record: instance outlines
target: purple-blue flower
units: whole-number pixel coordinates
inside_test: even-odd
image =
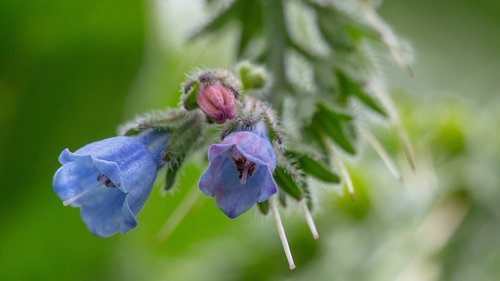
[[[260,121],[251,131],[240,131],[234,132],[227,136],[220,144],[212,144],[209,148],[208,155],[209,165],[207,169],[201,176],[199,183],[200,190],[206,195],[210,197],[215,197],[216,205],[230,218],[235,218],[252,207],[257,202],[263,202],[272,195],[277,192],[277,187],[272,175],[276,165],[276,156],[266,132],[266,124]]]
[[[125,233],[137,225],[136,216],[143,206],[150,192],[158,170],[163,164],[162,156],[167,140],[167,132],[159,130],[149,129],[136,136],[118,136],[91,143],[71,153],[67,148],[59,155],[59,162],[63,165],[56,172],[53,179],[53,189],[66,206],[81,207],[81,216],[88,229],[97,236],[108,237],[118,232]]]

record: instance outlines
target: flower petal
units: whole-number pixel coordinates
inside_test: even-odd
[[[272,172],[267,168],[268,170],[262,178],[262,181],[260,185],[261,186],[261,190],[257,202],[262,202],[266,200],[271,196],[277,192],[277,186],[272,175]]]
[[[237,144],[240,151],[245,157],[252,157],[258,159],[263,162],[269,166],[271,170],[274,170],[276,166],[276,159],[273,148],[269,141],[257,135],[252,132],[246,131],[240,131],[231,134],[224,139],[222,143],[225,144]]]
[[[211,161],[217,156],[225,152],[234,146],[234,144],[213,144],[209,147],[208,154],[208,160]]]
[[[99,173],[98,169],[93,164],[90,156],[86,156],[84,157],[77,157],[73,162],[68,162],[57,170],[53,179],[53,187],[54,191],[62,201],[66,201],[90,189],[95,188],[101,184],[96,180]],[[69,205],[76,207],[80,206],[83,196]],[[62,152],[67,154],[66,150]]]
[[[208,152],[216,153],[211,147],[215,147],[218,149],[222,147],[226,150],[219,154],[215,155],[210,163],[208,168],[202,175],[200,179],[199,186],[200,190],[207,196],[216,198],[216,205],[230,218],[235,218],[252,207],[258,201],[263,201],[276,192],[277,188],[269,168],[267,164],[251,156],[247,156],[247,161],[255,163],[255,168],[252,174],[248,176],[246,183],[241,183],[240,173],[234,163],[233,154],[242,154],[242,150],[237,145],[231,145],[229,150],[228,146],[212,145]]]
[[[127,190],[125,185],[123,185],[122,172],[118,164],[115,162],[108,161],[96,158],[97,157],[92,157],[92,161],[95,166],[99,171],[102,174],[111,180],[114,185],[121,190],[126,193],[128,190]]]
[[[92,193],[91,196],[86,196],[85,205],[81,209],[81,216],[88,229],[94,234],[101,237],[108,237],[121,230],[121,226],[123,219],[123,213],[122,209],[126,194],[115,188],[101,188]]]
[[[255,170],[255,174],[248,178],[246,184],[241,184],[238,171],[232,160],[231,154],[225,154],[220,158],[223,158],[220,170],[224,172],[216,174],[216,181],[214,185],[214,196],[216,200],[216,205],[230,218],[235,218],[252,207],[257,200],[260,193],[260,190],[258,184],[260,174],[266,167],[258,164]]]

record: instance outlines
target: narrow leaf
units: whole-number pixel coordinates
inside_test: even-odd
[[[283,168],[279,167],[277,167],[274,173],[274,178],[278,186],[289,195],[297,200],[301,200],[302,198],[302,191],[301,189],[289,174],[287,174]]]
[[[297,155],[297,159],[299,163],[301,169],[306,173],[320,180],[331,183],[340,183],[340,177],[336,174],[331,171],[321,163],[315,160],[307,155],[303,154],[304,155]]]
[[[322,132],[336,143],[343,149],[348,153],[355,154],[356,150],[354,144],[345,128],[341,122],[349,121],[352,117],[346,115],[340,114],[320,104],[318,107],[318,110],[314,116],[311,125],[311,129],[320,132]],[[322,142],[322,140],[320,139],[317,141]]]
[[[369,94],[364,90],[360,84],[350,79],[343,71],[337,70],[336,74],[339,84],[340,90],[342,94],[355,97],[366,106],[385,117],[387,117],[387,114],[378,101],[377,101]]]
[[[341,15],[337,13],[332,9],[328,9],[328,10],[323,7],[316,7],[315,11],[319,17],[317,18],[319,30],[327,43],[332,49],[338,52],[339,51],[352,52],[355,48],[355,43],[351,40],[350,35],[344,28],[344,23],[343,23]],[[336,16],[332,16],[332,12],[334,12]]]

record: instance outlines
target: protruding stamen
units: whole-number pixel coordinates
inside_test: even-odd
[[[245,165],[245,166],[242,172],[240,180],[240,184],[242,184],[242,185],[246,184],[247,177],[249,172],[250,165]]]
[[[369,144],[372,146],[375,151],[380,157],[394,177],[398,180],[402,180],[402,178],[401,174],[398,169],[385,150],[375,137],[367,130],[363,128],[359,128],[361,133]]]
[[[345,182],[346,185],[352,201],[355,201],[355,193],[353,184],[350,176],[348,171],[343,162],[335,153],[333,150],[333,147],[330,141],[326,140],[326,146],[330,155],[331,158],[339,169],[342,177]]]
[[[281,220],[281,218],[278,211],[277,204],[274,195],[269,201],[273,215],[273,216],[282,245],[284,249],[285,253],[287,259],[289,264],[289,268],[292,270],[295,269],[295,265],[293,259],[286,236]]]
[[[63,200],[63,205],[66,206],[70,205],[71,204],[89,192],[98,188],[103,184],[99,183],[98,184],[87,189],[72,197],[64,201]]]
[[[96,176],[96,181],[95,185],[88,188],[76,195],[64,201],[63,202],[63,206],[67,206],[71,204],[82,197],[83,196],[90,192],[90,191],[95,190],[100,187],[115,188],[116,188],[116,185],[107,177],[104,174],[100,173]]]
[[[242,185],[246,184],[247,178],[251,176],[252,176],[253,173],[256,167],[256,165],[254,162],[248,161],[247,160],[244,156],[237,154],[233,156],[233,160],[239,173],[240,182]]]
[[[301,200],[300,203],[304,211],[306,222],[309,228],[314,239],[318,239],[319,237],[319,235],[313,219],[306,202],[305,200]]]

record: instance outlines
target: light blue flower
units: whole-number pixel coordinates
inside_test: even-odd
[[[276,166],[276,156],[266,132],[266,127],[263,122],[259,122],[251,131],[240,131],[234,132],[228,136],[220,144],[212,144],[209,149],[208,154],[209,165],[207,169],[201,176],[199,183],[200,190],[206,195],[210,197],[215,197],[216,205],[230,218],[234,218],[240,215],[252,207],[255,203],[264,201],[277,192],[277,187],[272,175]]]
[[[114,137],[91,143],[77,150],[73,153],[66,149],[59,155],[59,162],[63,165],[56,172],[53,179],[53,189],[66,206],[81,207],[81,216],[88,229],[97,236],[108,237],[118,232],[125,233],[137,225],[136,216],[143,206],[145,201],[149,195],[158,170],[163,164],[162,156],[167,140],[167,132],[158,130],[149,129],[133,137],[122,136]]]

